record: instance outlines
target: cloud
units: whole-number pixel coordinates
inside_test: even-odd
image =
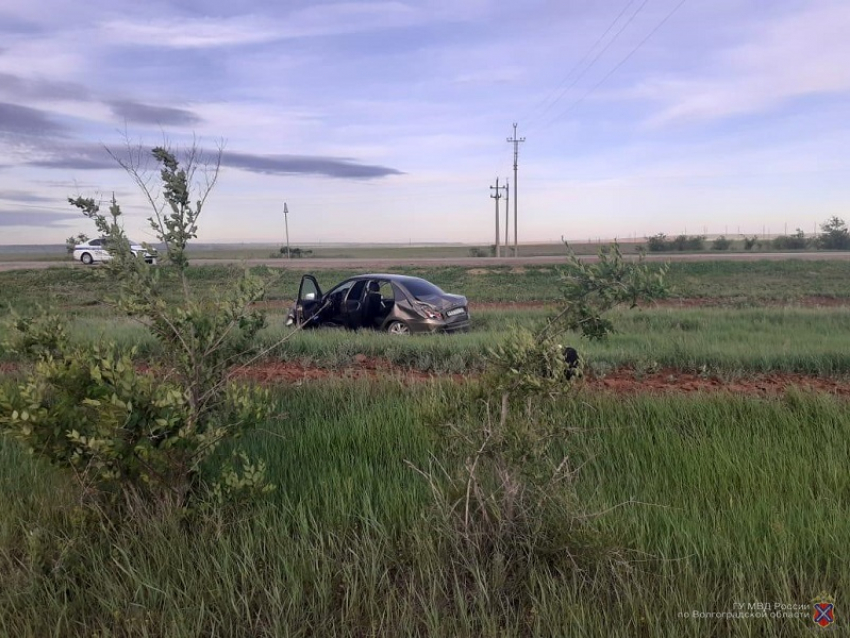
[[[25,135],[43,136],[48,135],[64,135],[67,129],[49,118],[45,112],[41,110],[9,103],[0,102],[0,134]]]
[[[230,152],[224,152],[222,160],[223,165],[257,173],[282,175],[291,174],[321,175],[328,177],[350,179],[369,179],[404,174],[396,169],[375,165],[362,164],[350,159],[314,156],[290,155],[258,155]]]
[[[33,149],[33,153],[41,156],[23,163],[33,167],[81,170],[94,170],[113,169],[117,167],[116,163],[109,155],[102,145],[84,142],[55,143],[48,141],[44,141]]]
[[[0,200],[29,203],[44,202],[54,202],[53,198],[36,195],[26,191],[16,190],[0,190]]]
[[[203,120],[196,114],[188,110],[179,108],[154,106],[128,100],[116,100],[107,102],[115,115],[129,122],[137,124],[147,124],[165,126],[191,126],[200,124]]]
[[[173,19],[139,22],[125,19],[104,21],[100,26],[105,35],[117,43],[186,49],[260,44],[285,39],[346,34],[409,26],[430,19],[426,12],[414,9],[400,2],[340,2],[309,7],[291,12],[282,19],[271,19],[267,16],[248,15],[222,18]]]
[[[78,220],[80,215],[73,212],[65,213],[59,213],[40,211],[35,210],[29,211],[0,210],[0,227],[28,227],[37,228],[62,226],[67,220]]]
[[[68,82],[39,79],[23,78],[14,74],[0,72],[0,92],[14,96],[14,99],[31,99],[35,100],[48,99],[66,99],[82,101],[87,101],[92,98],[89,89],[79,84]]]
[[[712,60],[711,70],[687,79],[669,76],[650,79],[638,88],[637,95],[667,103],[652,119],[651,123],[657,125],[672,121],[710,119],[765,111],[792,99],[808,96],[845,93],[850,91],[850,66],[845,62],[850,56],[850,40],[846,35],[850,28],[850,4],[825,0],[796,13],[770,21],[762,20],[752,30],[748,41],[717,53]]]
[[[405,174],[397,169],[377,165],[365,164],[349,158],[343,158],[302,155],[262,155],[225,151],[222,157],[222,165],[255,173],[275,175],[315,175],[345,179],[370,179]],[[71,142],[57,143],[47,140],[41,140],[32,150],[40,156],[23,162],[27,165],[42,168],[82,170],[118,169],[117,164],[102,145],[84,142]],[[209,152],[201,149],[201,156],[214,156],[216,152]]]

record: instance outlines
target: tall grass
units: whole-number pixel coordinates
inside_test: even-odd
[[[759,305],[767,301],[793,303],[802,298],[816,296],[845,300],[850,299],[850,281],[845,261],[789,261],[714,262],[672,262],[667,277],[672,297],[716,299],[728,304],[747,306]],[[558,265],[490,266],[472,267],[440,266],[394,268],[395,272],[423,277],[432,281],[448,292],[463,294],[472,302],[558,301],[562,298],[558,285]],[[23,308],[46,301],[75,313],[99,312],[98,306],[113,290],[112,282],[97,268],[59,267],[46,269],[0,272],[0,311],[12,306]],[[267,299],[288,302],[295,298],[302,271],[256,265],[252,270],[268,282]],[[215,289],[231,281],[241,269],[239,265],[207,265],[191,267],[187,273],[198,294],[215,294]],[[363,269],[341,267],[316,273],[325,291],[351,275],[363,273]],[[161,287],[166,295],[179,295],[180,287],[174,272],[166,267],[160,267]]]
[[[564,334],[563,341],[579,349],[594,372],[601,375],[615,367],[631,367],[639,373],[665,368],[731,377],[756,373],[789,372],[829,376],[850,374],[850,308],[818,308],[771,307],[767,308],[700,308],[692,309],[658,308],[614,313],[613,319],[618,331],[603,342],[590,342],[576,335]],[[397,366],[435,373],[467,373],[484,369],[487,349],[507,337],[517,326],[538,327],[550,313],[547,309],[486,310],[473,313],[473,328],[469,333],[448,335],[423,335],[404,339],[372,331],[353,332],[340,329],[309,330],[297,334],[269,352],[268,358],[339,369],[353,364],[358,355],[374,356]],[[71,321],[70,336],[81,344],[114,341],[123,347],[137,346],[141,359],[157,352],[158,345],[143,325],[130,319],[80,317]],[[268,327],[257,336],[259,348],[269,348],[290,333],[281,314],[271,314]],[[4,333],[0,326],[0,342]]]
[[[686,619],[679,612],[732,610],[734,603],[806,604],[823,589],[839,597],[850,588],[848,570],[850,478],[846,471],[850,417],[845,404],[829,396],[795,393],[773,400],[726,396],[637,397],[585,394],[516,412],[556,436],[552,462],[567,454],[582,501],[600,515],[590,520],[601,541],[619,548],[628,561],[619,569],[575,570],[575,561],[592,566],[594,560],[554,548],[506,580],[497,557],[460,563],[435,518],[428,487],[407,462],[421,468],[431,457],[446,465],[453,462],[436,427],[449,417],[459,427],[480,427],[481,409],[472,387],[437,384],[409,387],[396,383],[335,382],[275,390],[286,417],[266,424],[240,444],[268,461],[278,491],[265,503],[236,519],[214,514],[190,519],[141,512],[116,528],[90,529],[73,518],[73,489],[52,470],[21,455],[9,441],[0,441],[0,575],[0,635],[19,636],[313,636],[317,635],[588,636],[806,636],[812,619]],[[847,631],[847,621],[839,612],[837,631]]]

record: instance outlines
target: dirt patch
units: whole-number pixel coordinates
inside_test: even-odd
[[[651,306],[658,307],[690,308],[697,307],[790,307],[805,307],[810,308],[850,306],[850,298],[840,298],[824,296],[807,296],[793,299],[756,299],[745,297],[693,298],[672,298],[655,301]]]
[[[722,392],[755,396],[779,396],[791,388],[822,392],[850,398],[850,380],[785,373],[760,374],[747,377],[728,379],[669,369],[646,373],[623,368],[601,376],[590,376],[580,381],[580,386],[588,390],[621,394],[706,393]],[[357,355],[352,365],[343,368],[331,369],[305,365],[297,362],[269,361],[259,363],[237,373],[237,377],[264,383],[300,383],[311,380],[335,378],[345,379],[360,378],[390,378],[412,383],[437,379],[450,379],[456,382],[464,382],[479,376],[475,374],[449,374],[419,371],[398,367],[383,359]]]
[[[339,368],[325,368],[308,365],[295,361],[267,361],[255,363],[249,367],[234,371],[234,378],[247,379],[261,383],[301,383],[305,381],[336,378],[341,379],[377,378],[392,379],[407,383],[427,381],[437,379],[451,379],[456,382],[464,382],[470,375],[438,373],[416,370],[396,366],[383,359],[358,354],[354,356],[352,365]]]
[[[490,270],[479,268],[468,269],[467,274],[472,275],[480,276],[489,274]]]
[[[603,376],[587,379],[584,384],[590,389],[626,394],[649,393],[676,393],[721,392],[761,396],[779,395],[795,387],[803,390],[824,392],[841,396],[850,397],[850,381],[838,379],[789,373],[775,373],[754,375],[750,377],[727,379],[670,369],[662,370],[647,374],[628,369],[620,369]]]
[[[513,274],[525,274],[528,272],[526,268],[519,266],[521,267],[517,267],[511,268],[510,273]]]
[[[669,368],[646,373],[627,368],[621,368],[599,376],[591,375],[579,381],[578,386],[588,391],[618,394],[672,394],[723,393],[761,397],[778,396],[793,388],[827,393],[837,396],[850,398],[850,379],[813,376],[793,373],[769,373],[725,379],[721,377],[690,372]],[[443,373],[416,370],[397,366],[384,359],[360,354],[354,356],[351,365],[337,368],[325,368],[294,361],[282,361],[268,360],[255,363],[248,367],[234,370],[232,377],[263,384],[299,384],[311,381],[331,379],[362,379],[393,380],[407,384],[417,383],[439,379],[449,379],[457,383],[479,378],[479,374]],[[14,374],[20,370],[18,363],[0,362],[0,374]],[[149,368],[141,362],[137,367],[142,373]]]
[[[470,311],[486,309],[521,309],[544,308],[553,306],[558,302],[548,301],[527,301],[510,301],[488,302],[470,302],[469,307]]]

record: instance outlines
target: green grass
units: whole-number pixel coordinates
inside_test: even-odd
[[[619,311],[612,316],[618,331],[603,342],[591,342],[576,335],[564,335],[563,342],[579,348],[593,371],[600,375],[614,367],[630,367],[641,373],[664,367],[729,377],[754,373],[789,372],[829,376],[850,374],[850,307],[820,308],[771,307],[767,308],[661,308]],[[287,360],[329,368],[343,368],[353,364],[357,354],[380,358],[396,366],[437,373],[464,373],[484,369],[486,350],[507,337],[519,326],[537,327],[551,313],[545,309],[493,310],[475,311],[473,328],[469,333],[449,335],[427,335],[399,338],[379,332],[326,329],[302,331],[269,353],[270,360]],[[85,316],[72,320],[69,333],[73,340],[83,343],[113,341],[125,347],[136,346],[141,360],[158,352],[158,345],[144,327],[134,320]],[[267,328],[258,335],[258,346],[269,347],[290,333],[281,314],[272,314]]]
[[[73,487],[56,472],[25,457],[8,441],[0,442],[0,572],[0,636],[197,636],[417,635],[498,636],[808,636],[811,619],[687,620],[677,614],[688,611],[731,611],[735,602],[807,603],[822,590],[839,597],[850,588],[848,572],[850,477],[846,471],[850,414],[845,403],[827,396],[794,393],[772,400],[728,396],[632,397],[584,394],[535,407],[523,416],[555,435],[554,463],[565,453],[576,472],[575,486],[585,506],[601,515],[592,519],[593,530],[628,560],[619,570],[577,573],[563,550],[553,550],[505,582],[493,557],[457,563],[430,510],[432,502],[426,483],[407,463],[424,469],[430,457],[451,464],[438,426],[447,405],[456,424],[476,423],[482,413],[471,386],[333,383],[275,389],[286,417],[266,424],[239,445],[269,462],[270,476],[279,487],[266,504],[233,521],[212,516],[190,527],[169,516],[140,518],[115,531],[95,533],[80,542],[73,521]],[[839,631],[847,629],[847,618],[837,613]]]
[[[815,296],[850,302],[850,263],[838,261],[788,261],[721,262],[671,262],[668,278],[672,298],[698,298],[718,300],[727,305],[752,306],[769,302],[793,302]],[[423,277],[432,281],[447,291],[466,295],[471,302],[559,301],[558,266],[487,266],[481,267],[437,266],[393,268],[396,272]],[[114,286],[99,268],[68,267],[43,269],[0,272],[0,312],[9,307],[30,307],[37,302],[54,304],[73,314],[107,314],[110,309],[101,307],[101,302],[112,293]],[[302,271],[272,268],[263,266],[252,269],[269,281],[267,299],[288,302],[295,298]],[[214,293],[217,288],[227,285],[241,271],[239,266],[196,266],[189,270],[189,278],[201,295]],[[325,291],[345,278],[364,270],[339,268],[317,272],[320,283]],[[171,269],[162,267],[160,271],[166,295],[178,295],[178,282]]]
[[[14,441],[0,440],[0,636],[543,636],[809,636],[812,619],[685,619],[684,612],[732,612],[736,603],[806,604],[822,590],[838,597],[838,633],[849,628],[840,597],[849,590],[850,413],[846,402],[831,396],[796,392],[772,400],[730,395],[632,396],[588,393],[516,406],[512,421],[536,433],[553,466],[566,456],[572,469],[577,507],[540,522],[564,534],[517,539],[517,547],[536,547],[525,563],[501,552],[465,555],[461,538],[448,533],[425,480],[412,467],[462,471],[467,458],[450,448],[447,421],[469,436],[482,427],[485,411],[473,384],[442,382],[411,384],[383,377],[366,381],[332,381],[273,387],[280,414],[234,445],[265,461],[276,490],[257,506],[237,513],[211,512],[186,518],[167,511],[132,509],[126,520],[109,522],[83,514],[73,479],[24,454]],[[666,366],[732,376],[780,370],[826,375],[850,374],[850,308],[798,308],[793,302],[814,295],[850,300],[847,264],[827,262],[673,263],[670,278],[678,296],[720,299],[726,307],[691,309],[665,307],[615,313],[619,333],[600,344],[573,339],[599,375],[614,366],[631,365],[638,374]],[[508,335],[515,325],[541,322],[546,309],[494,310],[474,310],[475,329],[468,334],[400,339],[377,333],[325,330],[300,333],[272,355],[337,368],[363,353],[422,370],[465,372],[481,368],[483,351]],[[48,299],[71,319],[71,338],[83,342],[110,340],[139,347],[142,358],[158,350],[144,328],[99,302],[111,287],[96,269],[71,268],[0,273],[0,315]],[[553,269],[543,268],[403,269],[477,301],[557,300]],[[202,294],[214,295],[237,271],[217,266],[191,269],[190,276]],[[276,301],[293,297],[300,273],[281,271],[268,296]],[[258,339],[268,345],[285,333],[279,309]],[[575,545],[573,524],[581,512],[599,513],[582,521],[588,544]],[[319,281],[336,283],[350,271],[323,271]],[[163,287],[176,295],[174,275],[163,268]],[[791,302],[787,307],[758,307],[767,301]]]

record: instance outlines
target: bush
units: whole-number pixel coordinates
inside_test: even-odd
[[[712,243],[712,250],[723,251],[729,250],[732,245],[732,241],[728,239],[724,236],[718,236]]]
[[[828,221],[821,225],[822,234],[817,239],[817,247],[822,249],[831,250],[850,250],[850,233],[844,221],[837,217],[832,217]]]
[[[663,252],[672,250],[672,245],[667,239],[665,234],[660,233],[647,239],[647,249],[651,252]]]
[[[771,245],[774,249],[781,250],[802,250],[807,248],[811,244],[805,236],[804,232],[798,228],[794,234],[789,236],[778,236],[772,240]]]
[[[673,249],[679,251],[702,251],[705,247],[705,236],[699,235],[695,236],[679,235],[672,242]]]
[[[519,580],[533,563],[567,555],[569,567],[581,571],[585,560],[596,568],[617,563],[617,553],[604,547],[599,530],[588,523],[595,517],[585,511],[572,483],[575,473],[568,458],[558,455],[564,435],[569,429],[563,417],[551,422],[533,417],[530,406],[535,399],[569,391],[572,386],[566,349],[557,341],[571,330],[591,339],[603,339],[614,327],[604,315],[620,304],[636,305],[639,300],[650,300],[663,295],[666,266],[651,268],[641,256],[638,262],[625,262],[617,244],[600,249],[597,263],[586,263],[570,253],[567,265],[558,275],[563,298],[561,310],[536,333],[521,329],[488,352],[489,369],[481,388],[481,423],[448,423],[447,441],[458,462],[456,472],[433,465],[419,472],[427,479],[435,500],[437,530],[444,536],[454,564],[497,570],[503,582]],[[512,400],[520,409],[511,410]]]
[[[89,237],[85,233],[81,233],[76,236],[72,236],[66,239],[65,246],[66,246],[66,250],[69,255],[73,254],[74,250],[76,246],[85,242],[89,240]]]
[[[122,492],[152,496],[166,496],[180,508],[212,494],[218,499],[242,491],[247,482],[264,490],[257,466],[245,460],[237,465],[247,476],[239,478],[239,469],[227,469],[219,481],[212,476],[212,490],[202,479],[203,462],[222,444],[268,416],[267,393],[235,385],[229,380],[233,367],[257,355],[254,351],[255,335],[266,324],[264,315],[252,307],[264,294],[264,283],[246,270],[229,289],[220,290],[214,300],[199,300],[191,293],[186,244],[196,236],[198,216],[217,176],[221,154],[210,164],[200,164],[200,150],[190,148],[183,165],[169,149],[159,147],[150,152],[158,165],[159,193],[152,192],[155,176],[143,173],[138,154],[119,161],[142,189],[155,211],[150,221],[182,283],[182,298],[174,299],[160,287],[160,270],[135,257],[121,225],[121,211],[114,197],[107,217],[92,198],[70,199],[109,241],[110,259],[98,273],[109,280],[116,293],[112,303],[128,315],[141,321],[160,344],[158,357],[147,362],[147,370],[137,370],[132,351],[122,352],[113,344],[72,348],[60,319],[46,313],[31,319],[14,319],[8,349],[32,360],[32,370],[19,385],[0,389],[0,425],[30,451],[67,470],[82,483],[88,493],[98,496]],[[203,184],[192,183],[196,170],[205,175]]]
[[[751,237],[745,237],[743,241],[744,249],[748,251],[753,249],[758,243],[758,239],[755,235]]]
[[[647,238],[647,247],[650,252],[688,251],[702,251],[705,247],[705,236],[694,236],[680,235],[670,241],[665,234],[660,233],[652,237]]]

